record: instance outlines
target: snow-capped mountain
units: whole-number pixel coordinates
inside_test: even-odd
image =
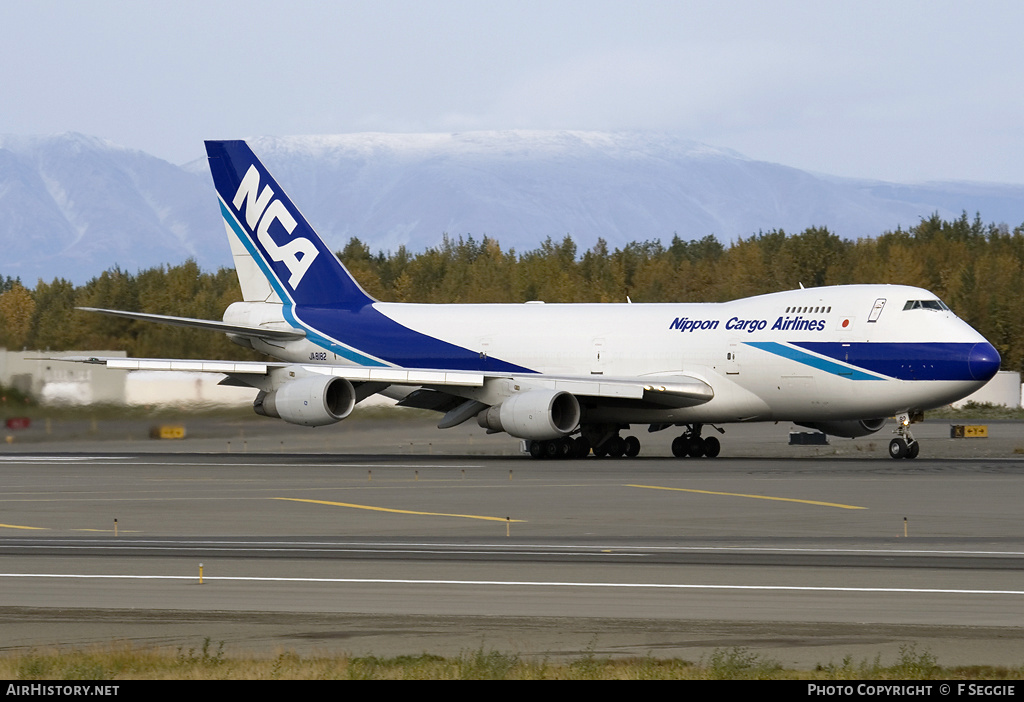
[[[222,226],[216,230],[216,212],[210,213],[210,188],[199,176],[147,154],[122,148],[109,142],[75,133],[52,137],[0,137],[0,244],[3,248],[0,264],[0,275],[21,277],[28,287],[34,286],[38,278],[64,277],[79,284],[116,264],[129,272],[166,262],[178,263],[191,256],[204,265],[216,267],[228,260],[222,234]]]
[[[900,226],[907,227],[936,212],[948,220],[979,211],[985,222],[1024,223],[1024,186],[965,183],[910,185],[843,179],[749,159],[737,153],[662,134],[555,131],[506,131],[447,134],[366,134],[252,139],[249,143],[331,247],[340,249],[355,235],[376,251],[407,245],[413,252],[439,243],[443,234],[496,238],[505,249],[531,250],[549,236],[557,240],[569,234],[583,251],[601,237],[613,248],[635,240],[660,239],[667,244],[675,233],[687,240],[714,234],[724,242],[777,228],[795,234],[810,226],[824,226],[846,238],[873,236]],[[207,270],[231,263],[204,157],[180,167],[138,151],[79,134],[50,137],[0,137],[0,275],[20,276],[28,285],[62,276],[79,284],[115,265],[130,271],[194,257]]]

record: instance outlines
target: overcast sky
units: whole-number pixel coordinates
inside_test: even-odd
[[[202,139],[378,131],[452,131],[506,129],[658,130],[733,149],[754,158],[832,174],[906,182],[945,179],[1024,183],[1024,3],[984,1],[815,2],[640,0],[547,0],[201,1],[145,2],[0,0],[0,134],[46,134],[74,131],[99,136],[180,164],[203,156]]]

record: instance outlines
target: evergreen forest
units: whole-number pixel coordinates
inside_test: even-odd
[[[979,214],[972,221],[965,212],[958,220],[947,222],[935,214],[912,227],[852,241],[817,226],[793,235],[777,229],[723,244],[712,236],[687,241],[676,235],[667,246],[659,241],[634,242],[613,250],[602,240],[582,253],[570,237],[546,240],[536,249],[523,252],[503,250],[496,239],[445,236],[439,245],[414,254],[403,247],[393,252],[373,252],[369,245],[354,237],[338,255],[362,286],[375,298],[386,301],[434,303],[551,302],[713,302],[796,288],[855,283],[907,284],[929,289],[992,342],[1002,356],[1002,369],[1024,371],[1024,248],[1024,223],[1011,231],[1007,225],[983,224]],[[116,267],[78,287],[64,279],[40,280],[30,290],[22,280],[0,276],[0,346],[48,350],[124,350],[131,356],[168,358],[255,359],[257,355],[232,344],[218,333],[120,319],[75,310],[79,305],[219,320],[227,305],[241,298],[234,270],[202,271],[192,260],[182,264],[129,273]]]

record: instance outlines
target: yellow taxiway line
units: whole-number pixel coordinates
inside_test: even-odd
[[[693,493],[712,495],[737,497],[755,499],[791,502],[853,510],[866,509],[866,507],[847,505],[843,504],[801,499],[770,496],[712,491],[658,486],[640,485],[627,485],[627,487],[661,490],[678,491]]]
[[[414,511],[348,503],[307,499],[278,497],[271,499],[319,504],[393,513],[401,514],[426,516],[452,517],[504,522],[521,522],[525,520],[511,519],[500,517],[460,514],[452,514]]]
[[[22,529],[25,530],[47,530],[47,528],[41,527],[26,526],[5,524],[0,524],[0,528]]]

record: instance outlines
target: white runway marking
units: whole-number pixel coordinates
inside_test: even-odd
[[[150,466],[207,467],[227,468],[240,467],[253,467],[257,468],[280,467],[280,463],[268,462],[200,462],[188,460],[136,460],[136,456],[123,455],[119,456],[63,456],[41,455],[0,455],[0,462],[45,463],[86,463],[131,460],[130,466]],[[362,463],[340,462],[317,462],[315,463],[288,463],[289,467],[321,468],[414,469],[436,469],[456,467],[460,469],[475,468],[483,468],[482,464],[468,463],[448,463],[440,464],[418,463]]]
[[[88,462],[118,460],[126,457],[122,456],[62,456],[40,455],[0,455],[0,462],[7,462],[42,463],[51,462],[56,463],[79,462]]]
[[[656,583],[635,583],[540,581],[439,580],[435,579],[332,578],[301,578],[242,576],[214,576],[204,578],[205,582],[233,581],[238,582],[271,582],[331,584],[443,585],[485,587],[528,587],[654,589],[748,591],[807,592],[874,593],[1000,595],[1024,596],[1024,590],[991,590],[969,589],[868,587],[757,585],[676,584]],[[173,580],[198,581],[197,576],[145,575],[52,574],[28,573],[0,573],[0,578],[94,579],[121,580]]]
[[[48,549],[85,550],[125,548],[163,550],[187,548],[194,551],[236,549],[248,552],[269,551],[313,552],[428,553],[478,554],[483,553],[516,554],[555,553],[559,555],[591,555],[597,553],[608,555],[643,555],[647,553],[747,553],[850,554],[884,556],[907,555],[1024,557],[1024,551],[997,550],[823,547],[693,546],[648,546],[621,544],[616,545],[540,544],[502,544],[488,543],[454,546],[441,543],[415,542],[262,541],[143,539],[120,539],[114,544],[109,539],[97,540],[82,539],[71,542],[55,540],[32,539],[32,543],[3,542],[3,547],[9,549]]]

